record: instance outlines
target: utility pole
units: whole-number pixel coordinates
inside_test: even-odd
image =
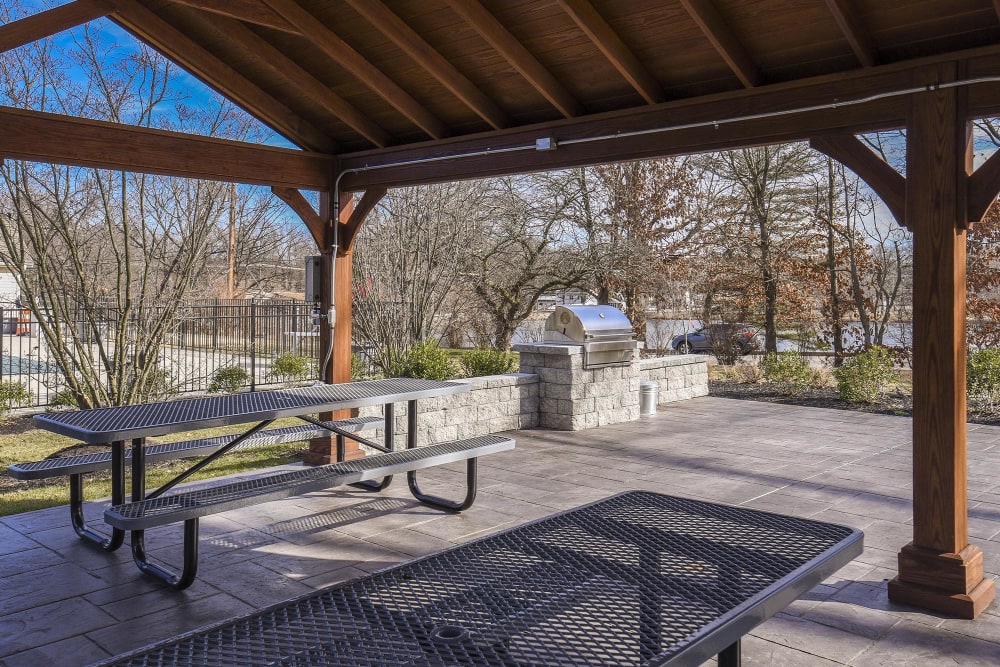
[[[228,263],[227,297],[231,299],[235,297],[235,275],[236,253],[236,206],[237,188],[236,183],[232,183],[231,188],[231,204],[229,214],[229,224]]]

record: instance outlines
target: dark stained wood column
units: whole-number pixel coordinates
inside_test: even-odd
[[[321,250],[322,268],[321,309],[325,315],[332,301],[336,311],[336,320],[333,335],[333,353],[323,373],[327,383],[349,382],[351,378],[352,277],[352,251],[340,249],[334,254],[333,225],[349,220],[354,209],[353,198],[350,194],[342,194],[339,215],[336,220],[332,219],[330,196],[322,192],[320,203],[320,217],[329,222],[324,231],[325,235]],[[311,439],[309,449],[304,458],[305,462],[312,465],[321,465],[337,461],[334,438],[328,436]],[[320,328],[320,364],[330,342],[331,330],[324,320]],[[346,444],[346,461],[364,456],[357,443],[347,439]],[[346,418],[352,416],[351,410],[320,414],[320,418],[325,420]],[[335,274],[334,293],[330,289],[330,273]]]
[[[899,574],[887,585],[890,600],[911,604],[964,618],[975,618],[994,599],[994,581],[983,578],[983,556],[979,548],[968,543],[967,517],[965,284],[966,278],[966,229],[968,225],[966,191],[971,166],[970,133],[964,107],[964,92],[953,88],[912,95],[909,105],[907,127],[906,221],[914,236],[913,334],[914,354],[913,383],[913,464],[914,538],[899,553]],[[934,74],[950,81],[955,72],[939,71]]]

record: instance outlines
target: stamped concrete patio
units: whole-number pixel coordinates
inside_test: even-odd
[[[399,481],[380,496],[339,489],[204,518],[200,574],[196,583],[182,594],[166,590],[138,573],[126,548],[108,555],[78,541],[69,525],[66,506],[0,519],[0,665],[81,665],[246,612],[513,525],[629,489],[643,489],[753,507],[859,527],[867,533],[865,554],[755,631],[743,643],[744,665],[1000,665],[1000,611],[995,603],[978,621],[953,620],[887,602],[885,581],[894,574],[896,551],[910,539],[910,419],[904,418],[704,397],[675,404],[642,421],[573,433],[536,430],[516,432],[517,450],[481,460],[479,501],[468,513],[448,516],[416,504]],[[988,577],[1000,574],[1000,427],[969,426],[970,533],[984,552]],[[180,530],[159,530],[147,537],[154,555],[176,564]],[[451,481],[461,482],[464,468],[426,472],[426,490],[445,493]],[[101,505],[89,507],[94,524],[100,524]]]

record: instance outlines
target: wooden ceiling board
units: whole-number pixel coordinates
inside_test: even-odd
[[[450,91],[366,19],[346,3],[314,2],[305,5],[333,32],[350,45],[371,63],[456,132],[469,132],[487,130],[491,127],[465,104],[460,103]]]
[[[418,0],[414,2],[405,1],[387,2],[395,12],[422,36],[436,50],[466,76],[517,122],[526,122],[532,119],[553,120],[561,116],[531,85],[517,70],[494,49],[470,26],[463,21],[443,0]]]
[[[650,106],[556,0],[480,0],[484,8],[568,93],[582,110],[538,89],[445,0],[382,0],[384,5],[507,115],[512,127],[563,120],[565,115],[637,110]],[[181,6],[180,1],[197,5],[200,0],[134,0],[151,9],[292,112],[329,135],[342,152],[371,150],[373,134],[362,129],[367,122],[379,128],[387,145],[404,146],[413,142],[434,151],[426,133],[364,81],[306,39],[285,29],[262,27],[256,17],[265,6],[243,5],[249,20],[239,23],[208,10]],[[759,73],[761,86],[794,84],[800,78],[860,72],[862,65],[824,0],[709,0]],[[662,88],[668,100],[681,101],[720,94],[736,95],[746,88],[679,0],[588,0],[600,16]],[[861,23],[875,48],[879,65],[973,47],[1000,45],[1000,22],[992,0],[852,0]],[[373,24],[344,0],[294,0],[439,121],[453,138],[490,130],[490,125]],[[261,48],[264,55],[248,52],[239,39]],[[240,9],[240,3],[230,2],[227,7]]]

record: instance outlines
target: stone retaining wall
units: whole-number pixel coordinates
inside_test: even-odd
[[[640,360],[629,366],[589,370],[582,370],[582,350],[579,345],[536,344],[517,346],[521,360],[521,373],[454,380],[471,385],[471,392],[418,401],[418,444],[422,445],[467,438],[483,434],[538,427],[562,430],[578,430],[639,419],[639,380],[650,380],[659,383],[659,404],[706,395],[708,391],[707,357],[697,355],[672,356]],[[401,439],[407,428],[407,404],[396,404],[396,432]],[[361,409],[361,416],[380,415],[379,408]]]
[[[538,427],[539,387],[539,375],[515,373],[454,380],[471,385],[471,392],[418,400],[418,445],[456,440],[505,431]],[[405,434],[407,429],[407,403],[396,404],[396,434]],[[361,409],[361,416],[382,416],[379,407]]]
[[[644,359],[638,361],[640,379],[659,383],[659,404],[663,404],[708,395],[708,376],[707,357],[702,355],[678,355]]]

